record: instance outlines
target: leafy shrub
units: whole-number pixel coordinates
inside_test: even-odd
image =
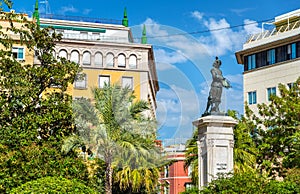
[[[54,193],[52,194],[59,193],[67,193],[88,194],[92,194],[96,193],[94,190],[86,186],[80,182],[75,180],[70,180],[60,177],[46,177],[31,181],[30,181],[14,189],[9,193],[14,194],[25,194],[34,193],[38,194],[45,193]]]
[[[221,175],[218,179],[211,182],[208,186],[203,188],[199,193],[206,194],[218,193],[227,194],[233,194],[246,193],[259,194],[263,193],[278,194],[293,194],[300,193],[300,187],[295,181],[287,180],[282,181],[270,180],[258,174],[252,173],[245,173],[243,174],[233,174],[235,175],[227,174]]]

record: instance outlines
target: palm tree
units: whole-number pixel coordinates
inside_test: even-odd
[[[198,148],[197,144],[198,136],[198,130],[195,130],[191,139],[190,139],[186,142],[185,161],[184,168],[187,169],[190,167],[192,171],[192,177],[191,177],[193,185],[198,185]]]
[[[117,189],[121,193],[152,193],[156,190],[160,173],[158,166],[162,166],[163,162],[162,158],[153,142],[153,138],[142,138],[134,134],[130,137],[136,140],[132,141],[135,147],[136,152],[132,153],[132,149],[128,149],[129,151],[129,155],[126,151],[122,152],[122,157],[118,159],[119,166],[120,168],[115,171],[114,176],[114,184],[117,185]]]
[[[125,189],[131,186],[135,190],[144,184],[138,177],[137,172],[141,173],[140,177],[144,176],[142,174],[145,169],[156,169],[155,158],[159,157],[154,141],[156,137],[155,132],[156,123],[151,119],[147,118],[145,113],[148,109],[148,103],[144,101],[140,101],[136,100],[132,90],[115,85],[111,86],[106,85],[101,89],[95,88],[93,91],[95,101],[94,104],[88,103],[86,100],[82,99],[74,103],[75,121],[79,133],[78,140],[72,140],[79,147],[84,145],[96,155],[94,157],[103,159],[105,163],[105,190],[107,194],[112,194],[113,176],[115,170],[126,172],[129,168],[131,173],[127,177],[123,175],[118,177],[115,182],[119,181],[120,188]],[[68,152],[72,148],[72,143],[70,138],[63,147],[63,151]],[[135,177],[130,183],[125,181],[125,178],[130,178]]]
[[[235,126],[234,131],[234,172],[237,173],[254,172],[256,168],[256,162],[257,150],[253,139],[250,134],[250,133],[255,126],[243,116],[239,119],[237,117],[237,113],[234,111],[228,111],[228,114],[233,117],[233,118],[238,119],[238,124]]]

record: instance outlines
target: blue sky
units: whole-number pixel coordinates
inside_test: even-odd
[[[111,0],[107,1],[99,0],[67,0],[61,1],[49,0],[49,11],[53,14],[92,17],[122,20],[124,7],[126,7],[130,26],[137,41],[141,36],[141,25],[146,23],[148,39],[148,43],[153,45],[156,61],[158,76],[160,83],[160,90],[157,95],[157,101],[158,105],[157,114],[159,125],[158,133],[160,139],[179,138],[190,138],[193,128],[191,122],[201,116],[205,109],[211,77],[210,70],[215,56],[219,56],[222,61],[221,69],[224,76],[231,81],[233,88],[223,92],[221,110],[233,109],[243,113],[242,73],[243,69],[242,65],[237,64],[234,53],[242,48],[247,36],[261,31],[262,22],[280,15],[300,8],[300,0],[254,0],[250,1],[236,0],[216,0],[212,1],[198,0],[154,0],[148,1],[126,0]],[[14,0],[14,9],[18,12],[32,13],[34,6],[35,0]],[[45,4],[40,3],[40,10],[45,12]]]

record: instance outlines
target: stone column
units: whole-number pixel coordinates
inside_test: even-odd
[[[193,125],[197,127],[198,131],[198,156],[198,162],[200,174],[199,175],[199,188],[207,185],[207,184],[218,177],[218,173],[224,173],[233,172],[233,148],[234,144],[233,127],[238,123],[232,117],[220,115],[209,115],[200,118],[194,121]]]

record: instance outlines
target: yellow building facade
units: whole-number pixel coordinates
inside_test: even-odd
[[[64,57],[69,60],[77,63],[82,67],[82,71],[72,86],[67,92],[71,93],[74,99],[84,97],[92,100],[92,88],[99,88],[103,87],[105,83],[110,84],[117,84],[123,87],[127,86],[133,90],[138,100],[144,100],[149,102],[150,110],[147,115],[154,118],[156,117],[156,94],[159,89],[155,63],[152,45],[146,44],[144,39],[143,44],[134,42],[130,28],[121,23],[117,24],[107,24],[100,21],[91,21],[85,22],[80,19],[77,19],[81,21],[72,21],[76,18],[47,18],[39,17],[40,27],[44,28],[52,26],[56,32],[63,34],[62,40],[56,44],[54,56],[59,57]]]
[[[21,44],[19,35],[9,30],[11,27],[10,21],[6,19],[5,18],[4,14],[10,14],[8,13],[2,13],[0,20],[1,31],[3,34],[1,38],[6,39],[5,35],[8,35],[8,39],[9,38],[13,41],[11,50],[12,54],[13,59],[14,58],[21,63],[26,64],[33,64],[34,60],[34,51],[27,48],[26,44]],[[23,16],[26,20],[31,21],[27,14],[16,14],[15,17],[16,18],[13,22],[14,27],[18,29],[22,29],[26,30],[26,29],[23,25],[25,24],[22,22],[23,18],[22,20]],[[1,43],[0,48],[1,49],[6,50],[4,46]],[[12,9],[11,13],[14,14],[14,12]]]

